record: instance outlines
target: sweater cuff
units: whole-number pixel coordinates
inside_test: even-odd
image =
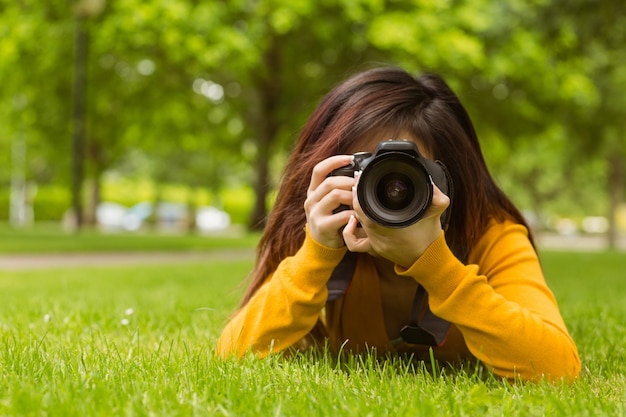
[[[414,264],[408,268],[404,268],[398,265],[395,266],[395,271],[398,275],[411,277],[424,287],[429,295],[429,299],[432,304],[439,304],[444,302],[454,291],[462,280],[464,275],[463,271],[466,266],[456,258],[446,243],[443,231],[440,236],[433,242]]]
[[[288,262],[292,269],[290,276],[294,278],[306,275],[308,280],[298,279],[298,287],[305,291],[317,290],[320,287],[325,287],[327,281],[335,268],[343,258],[347,251],[347,247],[333,248],[324,245],[316,241],[311,235],[307,227],[305,229],[305,239],[301,247],[293,257],[291,262]]]
[[[319,253],[323,256],[329,256],[332,258],[338,256],[340,260],[348,250],[345,245],[339,248],[333,248],[322,244],[316,241],[309,231],[308,225],[306,225],[304,229],[305,229],[305,239],[301,250],[304,249],[310,250],[314,252]]]

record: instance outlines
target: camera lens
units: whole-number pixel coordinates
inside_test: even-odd
[[[377,196],[382,205],[391,210],[400,210],[406,207],[413,199],[415,190],[412,182],[409,177],[401,173],[394,172],[384,176],[379,182],[377,190]]]
[[[361,207],[366,215],[375,222],[384,226],[398,228],[410,225],[418,221],[423,215],[430,205],[432,200],[432,184],[430,176],[426,168],[416,159],[405,153],[397,152],[390,152],[376,157],[363,169],[359,182],[357,194]]]

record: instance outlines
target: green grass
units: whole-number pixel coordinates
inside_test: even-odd
[[[489,375],[482,368],[472,365],[459,370],[446,372],[397,360],[377,361],[371,357],[351,358],[339,363],[327,355],[304,355],[287,360],[276,357],[265,360],[247,358],[241,361],[215,359],[213,352],[219,332],[238,301],[243,287],[238,286],[249,270],[253,261],[206,262],[181,265],[92,268],[65,268],[14,272],[0,271],[0,415],[63,416],[223,416],[420,416],[626,416],[626,358],[624,344],[626,337],[626,256],[622,253],[569,253],[545,252],[542,257],[548,280],[560,303],[562,313],[578,345],[585,370],[575,384],[507,384]]]
[[[0,224],[0,254],[28,253],[109,252],[140,251],[189,251],[231,248],[253,248],[258,240],[259,234],[235,232],[224,234],[209,235],[189,234],[168,234],[152,232],[132,233],[102,233],[96,230],[84,230],[78,233],[64,233],[57,224],[43,225],[21,230],[15,229],[5,224]]]

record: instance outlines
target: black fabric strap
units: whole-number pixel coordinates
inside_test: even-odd
[[[348,251],[337,266],[332,273],[330,278],[327,283],[328,295],[327,301],[333,301],[343,296],[347,290],[352,279],[356,265],[357,253]]]
[[[423,287],[419,285],[415,295],[412,307],[411,316],[409,324],[402,328],[400,334],[401,338],[407,343],[434,346],[441,346],[445,342],[451,323],[433,314],[429,307],[428,303],[425,303],[425,310],[420,319],[418,319],[421,305],[425,299],[427,293]]]

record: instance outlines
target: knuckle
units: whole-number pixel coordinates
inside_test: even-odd
[[[342,190],[338,189],[334,188],[336,189],[333,189],[328,193],[329,197],[333,199],[334,200],[339,200],[342,198],[343,194]]]
[[[322,162],[320,162],[314,166],[312,171],[313,175],[320,175],[323,173],[325,164],[323,160]]]

